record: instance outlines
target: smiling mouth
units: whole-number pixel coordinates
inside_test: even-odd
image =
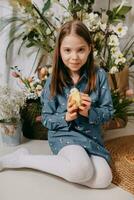
[[[69,63],[73,65],[78,65],[80,63]]]

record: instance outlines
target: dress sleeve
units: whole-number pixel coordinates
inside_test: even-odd
[[[56,130],[60,129],[65,130],[69,130],[69,122],[68,124],[65,120],[65,112],[61,113],[57,113],[57,101],[56,97],[51,97],[50,99],[50,77],[49,77],[46,82],[43,90],[41,96],[42,112],[42,124],[50,130]]]
[[[97,73],[97,87],[99,95],[97,106],[93,105],[90,110],[89,113],[89,123],[92,124],[102,124],[107,121],[111,118],[112,118],[113,114],[114,113],[112,100],[107,77],[106,73],[103,69],[99,69]]]

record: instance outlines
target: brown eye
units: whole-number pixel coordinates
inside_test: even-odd
[[[85,49],[84,48],[80,48],[79,51],[79,52],[83,52]]]
[[[69,49],[65,49],[64,51],[68,53],[72,50]]]

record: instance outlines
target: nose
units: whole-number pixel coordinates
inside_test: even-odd
[[[76,60],[77,58],[78,60],[78,56],[77,52],[72,52],[72,56],[71,54],[72,59]]]

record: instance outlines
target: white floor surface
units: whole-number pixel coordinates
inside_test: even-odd
[[[19,169],[17,170],[7,170],[0,172],[0,200],[114,200],[134,200],[134,195],[112,184],[109,188],[105,189],[92,189],[76,184],[72,184],[67,182],[62,179],[52,175],[29,169]],[[22,146],[27,147],[32,153],[37,154],[51,154],[51,152],[47,141],[31,140],[27,140],[23,139],[23,143],[21,145],[14,147],[0,147],[0,156],[13,151]],[[105,140],[125,135],[129,135],[134,134],[134,125],[133,121],[130,121],[126,128],[115,130],[110,130],[105,133]]]

